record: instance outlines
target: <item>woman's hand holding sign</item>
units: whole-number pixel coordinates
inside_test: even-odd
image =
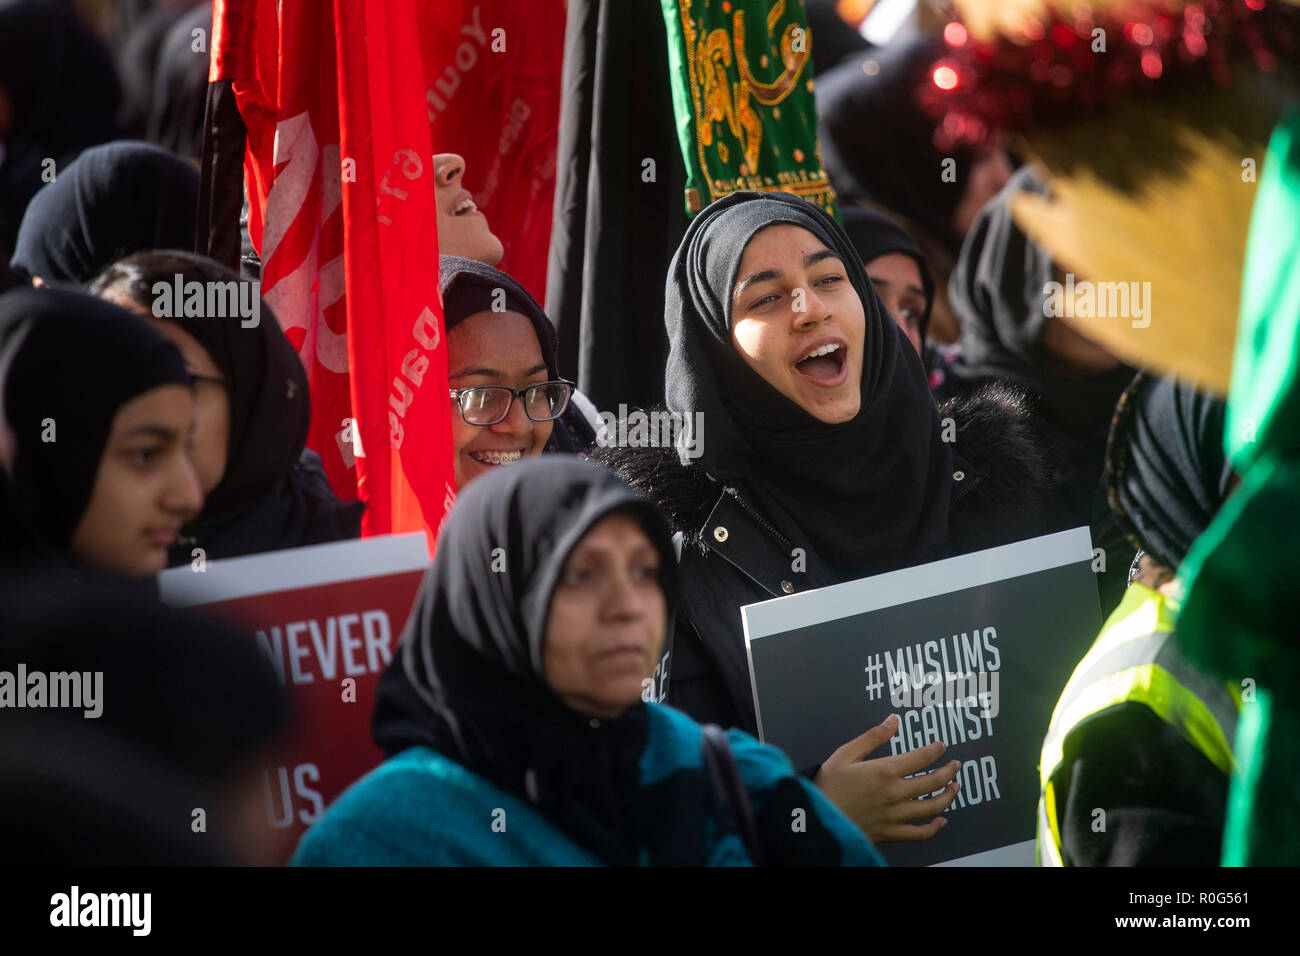
[[[897,730],[898,718],[892,714],[883,723],[839,747],[822,765],[814,781],[832,802],[861,828],[874,843],[917,842],[930,839],[948,823],[941,815],[956,797],[960,782],[954,779],[960,767],[960,760],[923,774],[924,768],[938,759],[947,747],[941,740],[904,754],[867,760],[866,756],[885,744]],[[929,822],[921,824],[912,823],[929,818]],[[931,797],[940,787],[943,792]]]

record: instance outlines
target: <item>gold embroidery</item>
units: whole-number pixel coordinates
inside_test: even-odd
[[[703,17],[697,26],[692,17],[692,7],[697,0],[680,0],[679,6],[686,56],[686,68],[694,113],[695,144],[701,171],[707,173],[710,167],[705,152],[712,147],[724,167],[730,161],[730,150],[721,131],[715,133],[714,124],[726,124],[726,131],[741,150],[740,177],[728,180],[705,180],[711,193],[709,201],[737,189],[783,190],[802,195],[826,209],[831,201],[830,184],[821,168],[810,178],[807,172],[781,174],[775,184],[770,177],[758,177],[764,130],[759,107],[775,108],[796,89],[810,54],[811,38],[806,29],[791,23],[779,37],[779,55],[784,69],[772,83],[762,83],[754,77],[745,48],[745,21],[743,9],[734,12],[731,37],[723,28],[705,34]],[[773,35],[786,11],[786,0],[775,0],[766,17],[768,51],[778,53]],[[805,49],[796,53],[794,49],[796,37],[802,35]],[[739,81],[731,80],[733,55]],[[770,59],[764,55],[760,61],[765,67]],[[779,119],[779,110],[773,109],[773,119]]]
[[[780,41],[780,55],[785,71],[772,83],[761,83],[753,77],[744,49],[745,31],[743,11],[737,11],[734,16],[733,37],[737,66],[743,83],[759,102],[765,106],[775,106],[788,97],[795,87],[809,55],[808,32],[794,24],[788,26]],[[797,31],[801,31],[805,39],[804,51],[796,53],[793,48]],[[771,46],[771,17],[769,16],[768,46]]]

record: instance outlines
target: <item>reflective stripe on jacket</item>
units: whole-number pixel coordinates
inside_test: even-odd
[[[1182,656],[1173,634],[1173,616],[1162,594],[1140,583],[1131,584],[1092,648],[1075,669],[1056,706],[1041,752],[1037,844],[1039,865],[1064,866],[1055,777],[1065,764],[1071,738],[1089,719],[1125,703],[1142,703],[1226,775],[1230,773],[1239,702],[1228,686],[1205,674]]]

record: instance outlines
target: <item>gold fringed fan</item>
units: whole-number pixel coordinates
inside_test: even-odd
[[[1129,363],[1172,374],[1223,395],[1228,391],[1241,290],[1240,281],[1250,218],[1269,131],[1284,99],[1295,92],[1276,76],[1247,68],[1238,71],[1232,83],[1184,97],[1135,92],[1118,105],[1063,128],[1031,133],[1011,145],[1047,170],[1050,198],[1023,193],[1014,199],[1013,214],[1026,233],[1048,250],[1056,264],[1080,283],[1134,283],[1149,290],[1148,315],[1065,314],[1064,319]],[[999,31],[1012,38],[1026,34],[1026,19],[1046,20],[1040,0],[961,0],[956,4],[972,37],[987,38]],[[1087,5],[1093,10],[1124,5],[1104,2]]]

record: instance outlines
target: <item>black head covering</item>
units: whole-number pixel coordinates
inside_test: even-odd
[[[123,100],[121,114],[122,135],[132,138],[144,138],[147,129],[149,116],[153,108],[154,85],[158,70],[159,52],[173,25],[187,12],[184,7],[168,3],[149,10],[126,27],[122,40],[116,46],[114,51],[117,68],[122,87]]]
[[[952,460],[918,355],[879,300],[846,233],[834,220],[810,203],[786,193],[739,192],[716,201],[693,220],[672,262],[666,289],[666,316],[670,346],[666,377],[667,405],[672,412],[704,414],[705,438],[699,464],[715,478],[744,488],[791,543],[812,549],[842,579],[927,559],[947,542],[947,521],[952,489]],[[861,411],[851,421],[836,425],[824,424],[785,397],[748,366],[731,342],[730,301],[744,249],[758,232],[778,223],[806,228],[839,256],[865,310]]]
[[[440,277],[444,308],[445,328],[449,331],[471,315],[485,311],[515,311],[528,317],[537,333],[543,357],[552,378],[559,378],[557,359],[557,335],[553,324],[538,303],[516,279],[501,271],[478,261],[458,256],[440,255]],[[498,306],[498,289],[504,294],[504,301]]]
[[[914,92],[924,81],[931,65],[943,55],[944,45],[936,38],[918,36],[846,58],[842,63],[818,78],[816,96],[819,119],[819,140],[825,167],[838,194],[846,200],[869,200],[912,220],[956,254],[962,241],[951,222],[963,195],[974,154],[963,146],[941,154],[934,144],[935,122],[922,111],[914,99]],[[943,181],[942,160],[950,157],[955,160],[955,181]],[[873,75],[863,71],[875,64]]]
[[[887,216],[855,205],[845,205],[841,210],[843,225],[865,266],[878,257],[893,253],[900,253],[911,258],[916,262],[921,279],[926,303],[920,325],[921,339],[925,339],[935,295],[934,279],[927,260],[914,240],[903,228]]]
[[[538,303],[517,280],[505,273],[479,261],[443,254],[440,258],[441,277],[446,329],[450,330],[469,316],[484,311],[515,311],[528,317],[536,332],[550,380],[561,379],[558,364],[558,338],[554,325]],[[562,416],[555,421],[544,452],[583,453],[595,442],[595,431],[571,401]],[[502,291],[505,299],[498,305],[497,289]]]
[[[69,0],[0,0],[0,87],[11,102],[13,114],[9,131],[3,136],[4,154],[0,161],[0,247],[10,248],[25,206],[45,180],[47,158],[56,161],[56,174],[63,175],[65,163],[86,146],[108,141],[119,134],[115,116],[121,94],[110,55],[93,31],[81,23]]]
[[[961,324],[960,359],[952,373],[963,379],[1003,378],[1024,386],[1040,398],[1043,412],[1101,451],[1114,403],[1135,372],[1125,364],[1112,371],[1074,380],[1048,374],[1045,368],[1046,284],[1054,279],[1052,261],[1046,250],[1027,236],[1014,221],[1011,202],[1019,190],[1046,196],[1047,189],[1032,167],[1022,167],[1000,193],[982,209],[968,236],[948,284],[948,298]]]
[[[1222,446],[1227,406],[1221,401],[1173,379],[1140,374],[1117,402],[1107,452],[1104,484],[1111,509],[1133,547],[1146,551],[1169,568],[1178,569],[1195,539],[1205,531],[1229,493],[1234,476]]]
[[[194,52],[193,30],[202,29],[205,37],[212,35],[212,3],[204,2],[186,11],[174,24],[164,38],[159,49],[147,134],[148,139],[186,158],[202,157],[204,119],[209,68],[209,54]]]
[[[179,351],[145,321],[116,306],[76,291],[22,288],[0,295],[0,338],[20,337],[3,383],[3,408],[19,446],[10,479],[17,506],[26,510],[39,537],[58,551],[65,551],[91,497],[101,458],[117,411],[123,404],[148,391],[167,384],[191,384]],[[55,441],[43,441],[47,420],[53,420]]]
[[[615,512],[632,512],[660,553],[660,576],[670,623],[677,592],[676,561],[668,525],[654,506],[601,466],[566,456],[541,456],[486,474],[463,491],[440,533],[436,558],[425,578],[401,644],[377,691],[373,736],[380,747],[391,755],[418,744],[431,747],[503,788],[529,799],[543,814],[608,863],[635,863],[638,762],[648,740],[646,707],[638,702],[616,719],[597,721],[569,709],[546,684],[543,663],[544,643],[552,595],[571,551],[597,522]],[[493,571],[495,549],[504,549],[505,571]]]
[[[305,447],[310,419],[308,380],[299,358],[269,306],[262,301],[258,325],[246,328],[240,316],[176,316],[172,319],[200,343],[221,372],[230,404],[230,430],[226,468],[219,484],[206,496],[202,513],[183,533],[204,541],[225,518],[269,491],[294,468]],[[237,274],[214,261],[194,253],[172,250],[133,254],[113,264],[92,283],[92,290],[101,295],[111,290],[129,295],[139,306],[151,307],[155,282],[173,285],[178,274],[184,282],[240,282]]]
[[[0,668],[13,673],[21,662],[29,672],[102,672],[98,718],[84,718],[84,709],[0,710],[0,829],[8,860],[39,858],[49,863],[156,864],[241,862],[226,855],[236,822],[224,814],[218,790],[271,744],[285,723],[286,703],[279,682],[250,635],[194,612],[173,610],[92,576],[45,572],[8,579],[0,587],[0,620],[4,621]],[[190,828],[194,806],[207,809],[208,838],[197,841]]]
[[[804,4],[808,27],[812,39],[811,50],[815,75],[819,76],[852,54],[866,49],[870,49],[872,45],[840,15],[837,8],[839,0],[807,0]]]
[[[158,146],[136,142],[115,142],[87,150],[33,197],[20,226],[11,267],[23,277],[85,282],[116,258],[147,248],[193,248],[200,176],[194,167]]]
[[[4,141],[10,149],[40,144],[54,156],[99,140],[97,134],[112,136],[116,128],[113,119],[121,95],[110,54],[94,32],[81,22],[73,5],[65,0],[0,0],[0,85],[12,103],[12,129]]]

